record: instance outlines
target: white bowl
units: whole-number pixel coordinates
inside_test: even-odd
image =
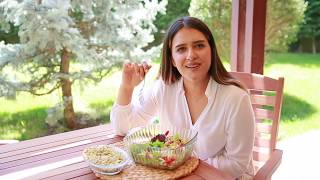
[[[127,153],[123,150],[117,147],[108,145],[97,145],[86,148],[82,153],[82,157],[83,155],[84,159],[89,165],[92,171],[99,174],[106,175],[112,175],[117,174],[122,171],[129,162],[129,157]],[[114,157],[118,157],[123,159],[121,160],[117,160],[120,162],[115,162],[115,159],[119,159]],[[113,154],[110,156],[105,154],[109,152]]]

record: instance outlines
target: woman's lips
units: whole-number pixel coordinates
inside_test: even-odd
[[[191,68],[196,68],[200,67],[200,64],[198,63],[196,64],[188,64],[184,67]]]

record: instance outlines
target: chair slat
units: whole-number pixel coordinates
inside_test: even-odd
[[[264,123],[261,123],[257,122],[256,125],[256,132],[263,133],[271,133],[272,129],[272,126]]]
[[[275,96],[270,96],[255,94],[251,94],[251,100],[252,104],[264,105],[273,106],[275,105]]]
[[[251,73],[233,72],[232,71],[232,76],[244,83],[247,88],[249,89],[264,90],[269,91],[273,91],[277,90],[278,84],[278,83],[275,79],[258,74]]]
[[[256,137],[254,141],[254,145],[258,147],[265,147],[269,148],[270,146],[270,142],[271,144],[270,140],[266,139],[258,138]]]
[[[274,118],[274,112],[270,110],[258,108],[257,107],[253,107],[254,112],[256,120],[257,119],[268,119],[273,120]]]
[[[271,134],[265,133],[256,132],[255,134],[255,138],[266,139],[270,141],[271,137]]]
[[[254,146],[253,149],[253,151],[257,152],[266,153],[264,154],[269,154],[270,153],[270,149],[266,147]]]

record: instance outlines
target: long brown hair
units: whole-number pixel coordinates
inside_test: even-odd
[[[163,44],[160,69],[159,75],[163,80],[166,84],[172,84],[177,80],[181,78],[181,75],[177,69],[177,68],[173,66],[172,61],[172,56],[171,51],[172,41],[177,32],[184,27],[189,28],[195,29],[203,33],[207,40],[210,46],[212,56],[211,57],[211,66],[209,70],[210,75],[217,83],[225,85],[234,85],[243,89],[246,89],[242,84],[231,76],[226,70],[222,63],[217,51],[213,36],[210,30],[205,23],[198,19],[193,17],[186,16],[178,19],[169,27],[165,36]]]

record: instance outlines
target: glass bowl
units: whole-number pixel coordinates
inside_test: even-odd
[[[133,129],[128,133],[124,139],[124,143],[133,160],[137,163],[147,166],[162,169],[168,169],[170,170],[175,169],[184,163],[191,156],[197,137],[197,132],[193,130],[189,129],[185,129],[177,128],[169,126],[165,126],[158,124],[153,124],[145,127],[141,127]],[[167,137],[180,136],[184,143],[183,143],[176,147],[155,147],[150,145],[151,139],[160,134],[164,134],[168,131]]]
[[[84,159],[89,165],[89,166],[94,173],[96,173],[104,175],[113,175],[117,174],[122,171],[129,162],[129,157],[128,153],[121,149],[117,147],[108,145],[97,145],[86,148],[82,153],[82,155]]]

